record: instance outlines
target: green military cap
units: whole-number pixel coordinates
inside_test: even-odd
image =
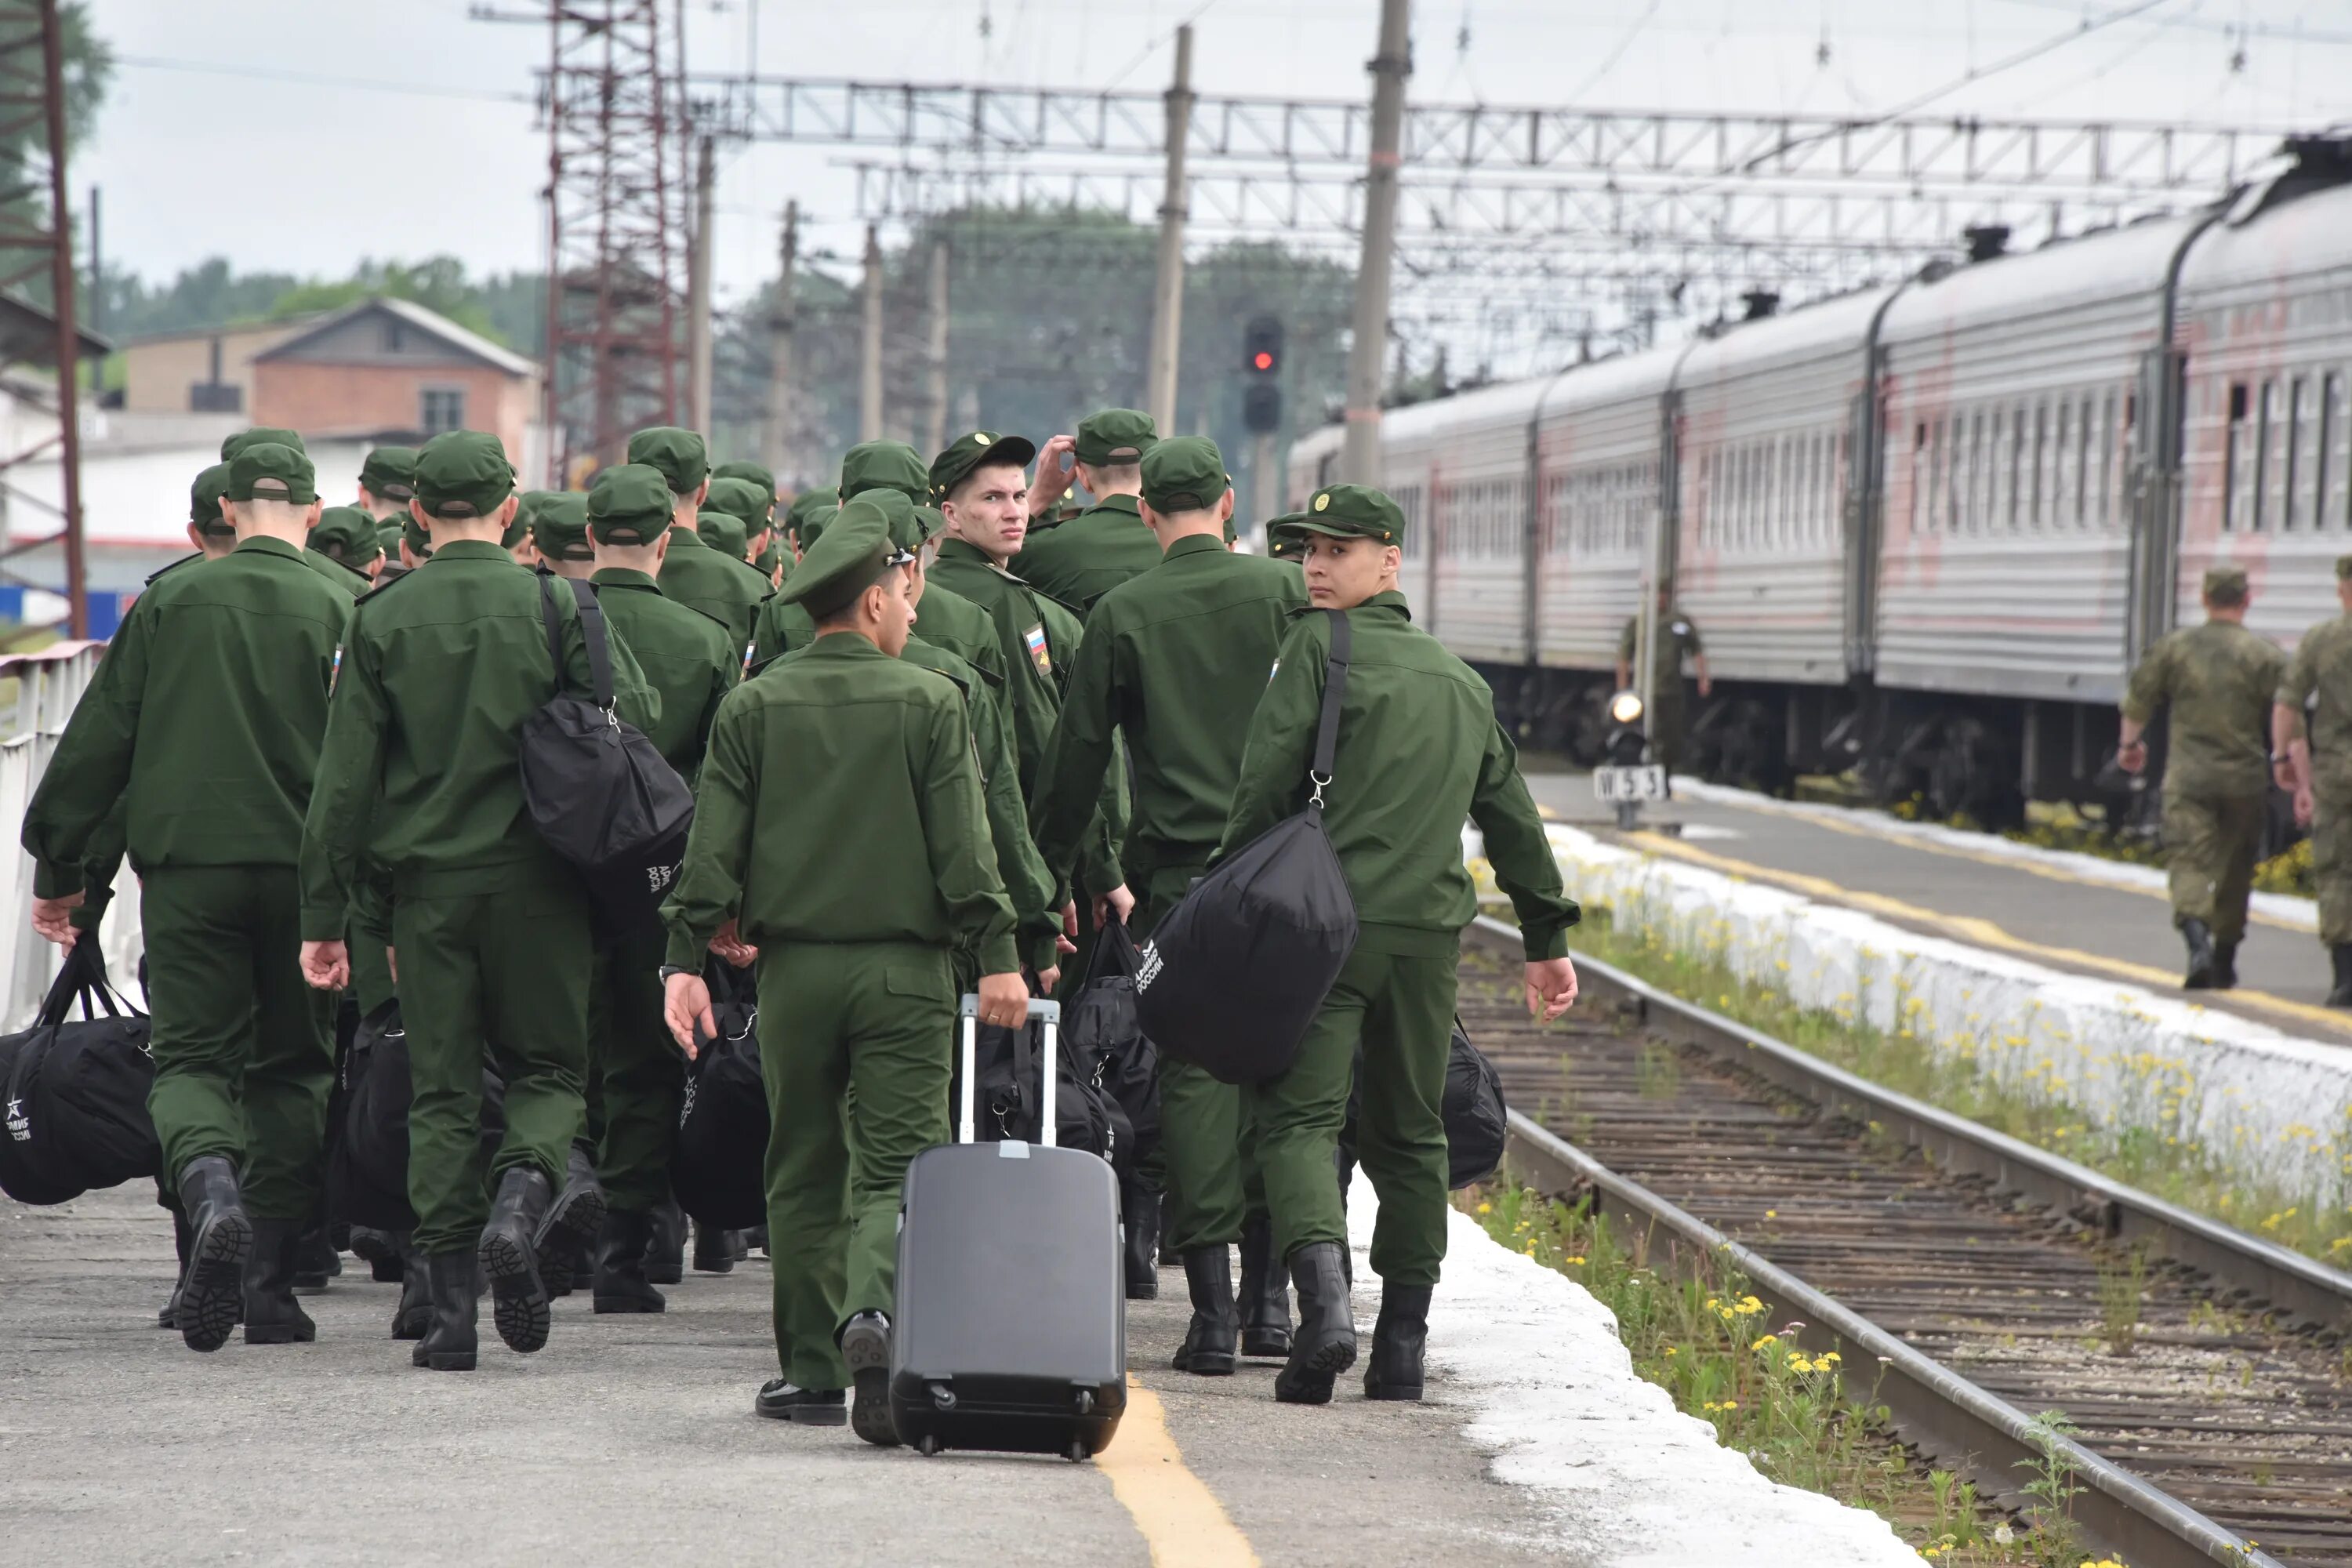
[[[806,552],[792,578],[776,595],[781,603],[802,603],[813,617],[822,618],[841,611],[895,565],[906,563],[912,557],[890,543],[886,507],[879,498],[867,495],[845,503],[817,545]]]
[[[788,531],[797,534],[804,519],[818,512],[836,508],[839,502],[838,491],[812,489],[799,493],[786,508],[782,521]]]
[[[844,456],[835,501],[843,500],[878,489],[893,489],[918,502],[929,499],[933,478],[912,446],[895,441],[873,441],[853,447]]]
[[[485,432],[455,429],[431,438],[419,452],[415,481],[417,500],[429,517],[457,520],[490,517],[514,491],[515,472],[498,437]]]
[[[911,556],[946,527],[945,519],[935,508],[911,501],[896,489],[877,489],[866,492],[859,499],[882,508],[887,537],[894,548]]]
[[[222,510],[220,503],[226,492],[229,477],[229,466],[226,461],[206,467],[191,486],[190,522],[201,531],[211,533],[228,533],[234,531]]]
[[[662,472],[675,495],[687,495],[698,489],[710,473],[705,440],[697,431],[673,426],[658,426],[639,431],[631,437],[627,449],[627,463],[649,466]]]
[[[539,492],[538,505],[530,509],[528,533],[542,556],[551,560],[590,560],[594,556],[588,534],[588,498],[578,491]]]
[[[378,539],[383,554],[388,558],[392,557],[402,541],[407,524],[403,518],[383,518],[376,521]]]
[[[812,550],[824,530],[837,516],[839,509],[837,504],[814,508],[803,516],[797,528],[797,537],[803,558]]]
[[[1150,415],[1132,409],[1106,409],[1090,416],[1080,423],[1076,433],[1074,454],[1076,460],[1093,466],[1136,464],[1159,441],[1155,426]]]
[[[405,447],[380,447],[370,451],[364,458],[359,478],[359,484],[372,495],[384,499],[405,501],[414,496],[417,457],[417,449]]]
[[[770,492],[762,492],[755,482],[735,478],[724,478],[714,475],[701,508],[701,516],[718,512],[742,522],[747,536],[767,526]]]
[[[748,562],[750,553],[747,531],[742,519],[728,513],[705,510],[698,516],[698,532],[707,545],[737,560]]]
[[[1298,552],[1299,537],[1289,531],[1291,526],[1303,520],[1305,513],[1293,512],[1281,514],[1268,521],[1265,526],[1270,557],[1276,559],[1288,559]]]
[[[934,458],[928,472],[932,500],[944,499],[961,480],[980,467],[1007,463],[1025,468],[1036,454],[1036,447],[1024,437],[976,431],[960,437]],[[845,485],[844,495],[852,494]]]
[[[1158,513],[1206,510],[1215,508],[1228,489],[1230,482],[1217,445],[1204,437],[1180,437],[1155,443],[1141,459],[1143,500]]]
[[[1294,539],[1304,531],[1341,538],[1366,537],[1386,544],[1402,544],[1406,521],[1401,510],[1391,497],[1374,487],[1339,483],[1316,490],[1304,511],[1281,521],[1282,532]]]
[[[2221,563],[2209,567],[2203,575],[2202,585],[2204,596],[2227,600],[2243,597],[2249,585],[2245,568],[2233,563]]]
[[[750,460],[734,460],[715,466],[711,472],[711,478],[746,480],[757,486],[772,509],[776,502],[776,483],[772,472],[762,465]]]
[[[587,528],[597,542],[635,547],[655,543],[667,532],[673,516],[672,493],[667,475],[655,466],[631,463],[602,470],[585,498]]]
[[[227,500],[243,502],[257,499],[307,505],[316,500],[315,471],[307,456],[296,448],[271,442],[254,442],[244,446],[230,461],[225,495]]]
[[[433,549],[429,532],[412,518],[401,524],[401,539],[410,552],[421,561],[431,556]]]
[[[307,453],[299,434],[289,429],[275,427],[252,427],[224,438],[220,449],[220,458],[224,462],[232,459],[237,452],[251,445],[266,443],[288,447],[299,453]]]
[[[352,570],[363,572],[369,563],[384,554],[374,521],[363,509],[349,506],[325,508],[317,524],[309,531],[307,545]]]

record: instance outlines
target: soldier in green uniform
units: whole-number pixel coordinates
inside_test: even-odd
[[[1711,680],[1700,635],[1695,622],[1674,603],[1674,586],[1670,578],[1661,578],[1656,595],[1656,628],[1651,639],[1652,668],[1646,731],[1652,744],[1652,759],[1671,772],[1682,765],[1685,741],[1684,660],[1689,658],[1702,700],[1711,695]],[[1620,637],[1615,673],[1619,689],[1629,689],[1642,634],[1641,616],[1630,617]]]
[[[1081,421],[1075,438],[1076,481],[1096,499],[1073,518],[1028,538],[1008,567],[1024,581],[1086,614],[1112,587],[1160,564],[1160,543],[1139,513],[1142,460],[1158,438],[1150,416],[1134,410],[1110,408]]]
[[[772,472],[759,463],[739,459],[718,465],[711,475],[714,479],[740,479],[752,485],[761,499],[757,513],[745,519],[751,563],[772,584],[791,562],[790,552],[779,541],[775,510],[777,503],[776,482]]]
[[[384,560],[376,523],[358,507],[331,507],[323,509],[306,542],[306,550],[320,554],[348,571],[365,577],[372,585],[382,571]]]
[[[1406,520],[1390,496],[1365,486],[1320,488],[1290,531],[1302,535],[1304,576],[1312,608],[1346,611],[1353,637],[1331,782],[1321,787],[1325,826],[1354,896],[1360,934],[1288,1070],[1250,1092],[1277,1247],[1299,1292],[1300,1322],[1276,1391],[1283,1402],[1323,1403],[1357,1352],[1346,1269],[1347,1231],[1332,1160],[1353,1079],[1360,1081],[1360,1158],[1381,1200],[1370,1259],[1384,1287],[1364,1389],[1370,1399],[1420,1398],[1427,1311],[1445,1248],[1447,1143],[1440,1111],[1455,1002],[1460,931],[1475,912],[1475,893],[1459,847],[1465,816],[1484,832],[1487,856],[1518,917],[1526,953],[1525,987],[1530,1012],[1556,1018],[1577,993],[1564,932],[1579,920],[1484,680],[1412,622],[1397,581]],[[1303,612],[1295,621],[1254,720],[1220,853],[1230,853],[1305,806],[1329,645],[1328,616]]]
[[[700,966],[708,948],[757,948],[761,1048],[772,1127],[767,1160],[769,1252],[774,1263],[776,1340],[782,1375],[763,1386],[754,1405],[761,1415],[809,1424],[839,1425],[844,1384],[855,1375],[856,1432],[871,1443],[896,1443],[887,1401],[898,1205],[907,1163],[924,1148],[947,1141],[954,992],[950,947],[978,952],[982,1021],[1013,1026],[1025,1017],[1027,991],[1017,972],[1013,915],[994,868],[964,703],[950,682],[898,658],[913,623],[904,552],[891,549],[881,504],[853,500],[782,591],[815,616],[821,633],[808,651],[740,688],[721,708],[706,753],[687,858],[667,906],[667,1016],[674,1036],[690,1054],[714,1030]]]
[[[697,529],[705,544],[730,559],[749,563],[751,553],[750,543],[741,519],[728,513],[712,510],[707,506],[698,516]]]
[[[2278,647],[2243,627],[2249,604],[2247,575],[2241,566],[2221,563],[2207,570],[2201,589],[2207,618],[2199,627],[2178,629],[2154,644],[2132,673],[2121,712],[2117,761],[2122,769],[2137,775],[2147,763],[2144,731],[2158,706],[2169,707],[2168,748],[2162,785],[2163,830],[2174,922],[2188,949],[2184,989],[2231,988],[2236,984],[2234,956],[2243,934],[2252,875],[2268,805],[2266,719],[2288,661]]]
[[[362,600],[351,624],[302,841],[302,968],[314,985],[339,989],[349,977],[344,926],[363,854],[388,871],[394,889],[393,933],[413,1083],[409,1196],[429,1282],[434,1321],[411,1358],[434,1370],[470,1370],[476,1362],[476,1268],[489,1281],[500,1337],[520,1352],[544,1344],[551,1313],[534,1248],[601,1224],[602,1215],[550,1208],[582,1124],[586,1004],[591,962],[588,914],[579,879],[537,836],[525,809],[516,761],[521,726],[562,689],[590,689],[589,658],[572,595],[542,590],[542,578],[517,570],[499,542],[518,510],[513,471],[496,437],[463,430],[436,437],[420,452],[411,520],[435,535],[429,563]],[[661,710],[625,642],[609,639],[618,715],[646,730]],[[480,1076],[493,1054],[505,1082],[505,1136],[486,1173],[480,1137]],[[554,668],[543,616],[551,602],[561,631],[564,668]]]
[[[2326,1005],[2352,1008],[2352,553],[2336,561],[2337,595],[2346,614],[2308,630],[2299,642],[2275,694],[2273,716],[2273,757],[2277,784],[2294,793],[2296,819],[2311,827],[2312,858],[2317,894],[2319,939],[2331,954],[2332,984]]]
[[[238,452],[250,445],[271,444],[288,447],[297,453],[307,456],[307,450],[299,433],[288,428],[256,426],[234,433],[224,438],[219,450],[219,458],[224,463],[231,461]]]
[[[170,574],[142,596],[106,658],[107,675],[77,708],[27,809],[22,838],[37,868],[36,922],[83,900],[85,851],[121,800],[122,834],[142,883],[156,1070],[149,1107],[191,1236],[176,1316],[185,1343],[216,1350],[242,1318],[249,1344],[308,1342],[316,1331],[292,1294],[298,1242],[320,1199],[325,1107],[333,1069],[326,1001],[309,991],[292,961],[298,943],[297,847],[327,723],[328,697],[352,599],[303,561],[300,544],[318,511],[311,464],[289,447],[257,441],[231,459],[225,495],[237,547],[203,570]]]
[[[602,1114],[595,1163],[608,1208],[595,1261],[592,1297],[596,1313],[662,1311],[667,1301],[646,1276],[646,1253],[654,1238],[655,1213],[665,1202],[683,1077],[664,1021],[661,979],[665,935],[657,921],[622,935],[597,953],[590,1033]],[[661,719],[646,732],[670,765],[690,783],[698,774],[720,700],[736,686],[742,661],[725,625],[662,595],[656,584],[674,503],[664,475],[647,466],[624,465],[604,470],[583,501],[598,599],[608,624],[630,649],[661,699]],[[542,510],[541,549],[569,542],[546,533],[550,515]]]
[[[706,542],[738,560],[751,562],[761,538],[769,527],[767,515],[772,505],[772,494],[761,490],[755,481],[714,473],[709,482],[709,490],[698,515],[698,529]]]
[[[590,531],[590,498],[578,492],[536,492],[540,499],[530,510],[529,530],[541,565],[553,575],[582,580],[591,580],[597,565]]]
[[[712,616],[727,626],[739,651],[748,650],[760,607],[772,590],[749,563],[709,549],[697,530],[698,513],[707,492],[709,471],[705,443],[699,433],[666,426],[640,431],[631,437],[627,452],[630,464],[646,464],[662,472],[672,489],[674,506],[670,546],[661,568],[660,587],[665,595]]]
[[[417,453],[413,447],[386,446],[372,449],[363,459],[358,481],[359,504],[373,520],[397,521],[407,517],[409,501],[413,499]]]
[[[1222,835],[1241,769],[1243,739],[1305,589],[1296,570],[1227,549],[1223,535],[1234,500],[1220,450],[1202,437],[1159,441],[1141,459],[1139,521],[1166,549],[1162,563],[1108,590],[1095,603],[1039,776],[1032,825],[1050,872],[1067,876],[1114,757],[1116,733],[1124,733],[1133,770],[1136,811],[1123,857],[1138,897],[1134,931],[1141,939],[1203,870]],[[1183,1260],[1195,1313],[1175,1365],[1200,1373],[1231,1373],[1235,1362],[1236,1318],[1227,1246],[1241,1242],[1252,1354],[1284,1354],[1288,1349],[1284,1283],[1272,1264],[1263,1199],[1246,1215],[1241,1090],[1164,1056],[1159,1068],[1163,1158],[1172,1178],[1166,1230]],[[1134,1251],[1139,1229],[1156,1238],[1155,1194],[1140,1193],[1129,1218],[1130,1279],[1152,1250]]]

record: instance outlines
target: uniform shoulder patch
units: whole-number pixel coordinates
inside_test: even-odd
[[[1053,672],[1053,661],[1045,631],[1042,624],[1034,624],[1021,633],[1023,643],[1033,663],[1042,675],[1050,676]]]

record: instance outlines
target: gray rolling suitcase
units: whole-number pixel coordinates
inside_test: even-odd
[[[975,1142],[977,997],[967,994],[959,1013],[962,1067],[958,1142],[925,1150],[909,1164],[902,1191],[889,1404],[899,1437],[927,1455],[951,1448],[1058,1454],[1081,1461],[1109,1445],[1126,1405],[1125,1301],[1117,1180],[1111,1165],[1094,1154],[1053,1145],[1055,1116],[1042,1117],[1044,1143]],[[1041,1026],[1045,1096],[1056,1083],[1057,1004],[1032,1000],[1029,1018]]]

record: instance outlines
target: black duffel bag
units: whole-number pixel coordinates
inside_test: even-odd
[[[1451,1035],[1441,1112],[1448,1144],[1448,1187],[1456,1191],[1486,1178],[1500,1167],[1507,1136],[1507,1109],[1498,1073],[1489,1059],[1470,1040],[1457,1016]],[[1345,1169],[1351,1171],[1357,1159],[1363,1058],[1360,1048],[1339,1142],[1339,1157]]]
[[[339,1139],[330,1140],[328,1186],[331,1215],[346,1223],[393,1231],[413,1230],[417,1219],[407,1197],[410,1154],[409,1118],[413,1097],[412,1063],[397,1000],[383,1004],[360,1020],[340,1077],[345,1114]],[[503,1140],[503,1079],[486,1061],[483,1068],[480,1137],[486,1167]]]
[[[1137,1008],[1144,1032],[1160,1050],[1232,1084],[1264,1083],[1284,1073],[1357,941],[1358,924],[1352,893],[1322,825],[1323,792],[1330,784],[1351,647],[1351,628],[1345,611],[1329,611],[1330,647],[1310,777],[1313,795],[1306,810],[1278,824],[1219,862],[1161,919],[1141,957],[1136,983]]]
[[[1034,1020],[1017,1029],[990,1026],[979,1027],[976,1044],[978,1090],[975,1100],[975,1142],[1038,1142],[1042,1126],[1037,1096],[1043,1079],[1040,1063],[1042,1022]],[[1092,1078],[1092,1065],[1081,1059],[1063,1032],[1056,1041],[1055,1142],[1061,1147],[1083,1150],[1124,1168],[1129,1163],[1124,1145],[1133,1137],[1129,1119],[1118,1101]],[[961,1105],[961,1050],[952,1056],[949,1106]]]
[[[0,1192],[26,1204],[50,1205],[159,1173],[163,1157],[146,1102],[154,1077],[148,1017],[110,987],[96,933],[84,931],[68,952],[31,1029],[0,1042]]]
[[[652,921],[681,863],[693,814],[692,791],[642,732],[617,719],[607,627],[592,587],[583,581],[541,577],[542,610],[559,686],[557,696],[524,721],[519,742],[519,763],[527,811],[541,837],[583,877],[599,935],[607,937],[641,930]],[[593,692],[586,698],[565,691],[565,662],[553,584],[567,582],[578,603],[581,628],[592,671]]]
[[[1160,1144],[1160,1103],[1156,1076],[1157,1050],[1144,1033],[1136,1012],[1135,978],[1141,961],[1124,922],[1114,918],[1098,932],[1087,979],[1064,1010],[1060,1046],[1092,1086],[1108,1097],[1125,1116],[1129,1131],[1117,1152],[1121,1170],[1130,1170]]]
[[[699,1224],[713,1230],[752,1228],[766,1224],[765,1163],[771,1123],[757,1034],[758,1006],[751,975],[713,957],[706,966],[718,1036],[698,1043],[697,1058],[688,1064],[670,1174],[672,1192],[678,1205]]]

